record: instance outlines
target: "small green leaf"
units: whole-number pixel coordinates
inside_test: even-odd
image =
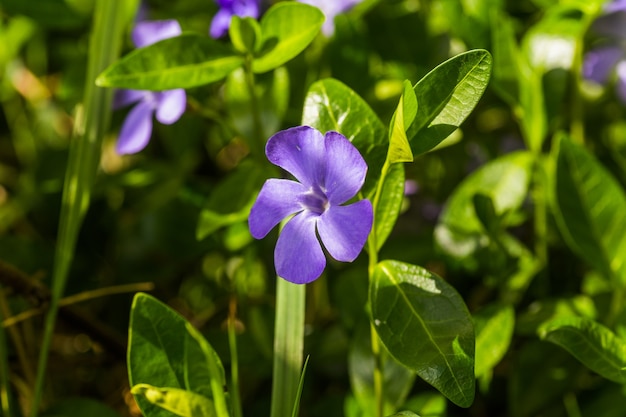
[[[330,78],[315,82],[310,87],[305,100],[302,124],[312,126],[324,133],[331,130],[337,131],[347,137],[358,149],[368,165],[368,173],[363,191],[367,196],[380,176],[388,146],[385,127],[377,116],[365,101],[356,93],[338,80]]]
[[[493,304],[487,307],[474,316],[476,340],[475,375],[479,377],[487,373],[502,360],[508,349],[512,339],[515,323],[515,312],[512,306],[508,305]]]
[[[622,187],[610,173],[585,149],[571,142],[567,137],[563,137],[560,142],[553,193],[557,223],[568,245],[582,258],[607,277],[613,279],[616,284],[626,285],[626,215],[626,196]]]
[[[439,277],[420,267],[396,261],[387,260],[380,263],[375,267],[370,286],[371,318],[380,339],[391,355],[403,365],[414,371],[424,380],[435,387],[450,400],[461,407],[468,407],[473,403],[475,389],[474,366],[474,330],[471,317],[460,295],[447,283]]]
[[[203,85],[218,81],[243,64],[243,57],[236,54],[225,44],[205,36],[193,33],[186,33],[177,37],[166,39],[146,47],[137,49],[110,66],[97,78],[96,84],[100,86],[159,91],[180,88],[189,88]]]
[[[389,132],[390,132],[388,156],[389,163],[404,162],[413,162],[413,156],[406,133],[406,131],[415,118],[418,108],[418,104],[410,82],[407,80],[404,81],[404,91],[400,99],[396,110],[392,117]]]
[[[131,310],[128,356],[129,379],[131,386],[138,384],[149,384],[153,386],[184,389],[209,398],[213,397],[212,385],[216,383],[222,388],[225,384],[224,368],[219,363],[216,370],[208,367],[209,360],[215,360],[214,356],[205,354],[203,348],[188,330],[186,320],[167,306],[147,294],[140,293],[135,296]],[[138,396],[137,402],[144,414],[153,417],[170,417],[169,413],[143,398]]]
[[[419,106],[415,119],[408,129],[407,134],[414,155],[422,154],[432,149],[458,128],[475,107],[488,85],[491,69],[492,58],[488,51],[482,50],[472,50],[456,56],[439,65],[425,76],[415,85],[414,90]]]
[[[152,404],[181,417],[194,417],[198,416],[209,417],[217,416],[212,401],[208,398],[193,392],[178,388],[161,388],[152,386],[148,384],[138,384],[132,387],[131,393],[136,396],[140,396]]]
[[[590,319],[581,317],[568,317],[549,322],[540,328],[539,333],[541,339],[557,344],[569,352],[588,368],[609,380],[622,384],[626,383],[626,344],[610,330],[602,325]]]
[[[308,46],[318,33],[324,21],[324,15],[318,8],[295,2],[281,2],[271,7],[264,15],[261,21],[261,29],[262,39],[260,51],[255,58],[252,65],[254,73],[262,73],[278,67],[295,57]]]
[[[374,223],[377,249],[381,248],[389,236],[395,225],[401,209],[404,197],[405,179],[405,170],[403,164],[394,164],[389,167],[382,186],[381,195],[375,208],[374,219]]]
[[[259,47],[261,36],[261,28],[257,21],[250,17],[241,17],[233,14],[229,28],[229,35],[232,43],[236,50],[242,53],[255,53]]]

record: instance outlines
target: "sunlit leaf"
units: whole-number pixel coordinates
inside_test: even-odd
[[[324,21],[324,15],[318,8],[295,2],[282,2],[274,5],[265,13],[261,21],[261,31],[262,39],[259,53],[255,56],[252,67],[254,72],[261,73],[277,68],[293,58],[306,48],[318,33]]]
[[[403,164],[392,164],[389,168],[384,180],[382,187],[379,201],[375,208],[374,224],[376,235],[376,242],[377,250],[381,248],[387,239],[396,223],[402,204],[404,198],[405,180],[405,170]]]
[[[136,396],[140,396],[150,403],[162,409],[181,417],[194,417],[199,416],[208,417],[217,416],[212,401],[208,398],[196,393],[178,388],[161,388],[152,386],[148,384],[138,384],[133,386],[131,392]]]
[[[626,196],[622,187],[615,179],[593,156],[580,146],[573,143],[564,136],[560,142],[554,186],[554,201],[557,223],[568,245],[582,258],[599,271],[622,285],[626,284],[626,215]]]
[[[512,339],[515,321],[515,312],[512,306],[508,305],[504,305],[494,304],[482,310],[474,316],[476,340],[475,375],[478,377],[487,373],[502,360],[508,349]]]
[[[396,110],[393,115],[390,126],[390,141],[388,153],[388,157],[389,163],[404,162],[409,162],[413,161],[413,157],[406,132],[406,131],[412,123],[417,113],[418,105],[415,94],[409,81],[404,81],[404,91],[400,99]]]
[[[235,53],[229,46],[205,36],[193,33],[186,33],[177,37],[166,39],[146,47],[135,50],[107,68],[96,80],[97,85],[105,87],[112,87],[156,91],[200,86],[223,79],[232,71],[241,66],[243,62],[243,58]]]
[[[581,317],[568,317],[549,322],[539,330],[539,334],[542,339],[558,345],[565,349],[591,370],[612,381],[622,384],[626,383],[626,344],[610,330],[604,326],[590,319]]]
[[[432,149],[456,130],[472,111],[480,99],[488,84],[491,71],[492,56],[486,50],[472,50],[456,56],[439,65],[420,80],[414,87],[415,93],[419,107],[414,121],[408,129],[407,134],[414,155],[422,154]]]
[[[471,317],[463,300],[455,290],[441,278],[420,267],[396,261],[383,261],[376,266],[371,280],[370,289],[371,318],[380,339],[392,356],[402,364],[415,372],[423,379],[432,385],[453,402],[462,407],[468,407],[473,403],[475,386],[474,371],[474,330]]]

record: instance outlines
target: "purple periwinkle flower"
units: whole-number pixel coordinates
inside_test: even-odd
[[[328,253],[338,261],[351,262],[359,255],[369,235],[373,220],[373,210],[370,201],[365,199],[346,205],[342,205],[356,195],[363,185],[367,170],[366,162],[351,142],[338,132],[330,131],[323,135],[315,129],[307,126],[300,126],[278,132],[267,141],[266,154],[270,162],[282,168],[294,176],[297,181],[285,179],[270,179],[265,182],[250,212],[249,226],[252,236],[258,239],[265,237],[275,226],[288,216],[294,215],[284,226],[278,239],[274,254],[276,271],[279,276],[293,283],[300,284],[308,283],[318,278],[325,268],[326,260],[318,236]]]
[[[260,0],[216,0],[220,9],[213,18],[210,28],[210,36],[214,38],[219,38],[225,35],[228,31],[232,17],[236,15],[240,17],[251,17],[257,19],[260,13]]]
[[[338,14],[346,12],[360,2],[362,0],[299,0],[300,2],[314,6],[320,9],[325,15],[326,19],[322,27],[322,33],[328,37],[332,36],[334,32],[334,19]]]
[[[129,113],[122,126],[117,143],[116,150],[119,154],[130,154],[139,152],[146,147],[150,139],[152,131],[152,117],[156,114],[156,119],[162,124],[171,124],[177,121],[185,111],[186,103],[186,94],[184,89],[176,89],[159,92],[138,90],[118,90],[114,96],[113,108],[120,108],[131,104],[137,103]],[[165,39],[177,36],[182,33],[181,27],[176,20],[164,20],[160,21],[145,21],[137,23],[132,33],[133,42],[138,47],[144,47]]]
[[[613,73],[616,73],[617,83],[617,93],[619,98],[626,104],[626,0],[616,0],[607,4],[605,8],[605,14],[597,19],[593,25],[593,29],[596,33],[605,37],[607,41],[603,45],[592,50],[586,54],[583,66],[583,76],[587,79],[599,84],[604,84],[609,81]]]

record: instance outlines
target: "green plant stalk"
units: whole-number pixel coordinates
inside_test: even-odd
[[[250,98],[250,105],[252,110],[252,114],[255,137],[251,138],[252,143],[250,146],[256,158],[263,158],[265,150],[265,142],[263,122],[261,117],[259,104],[255,86],[255,80],[254,73],[252,69],[252,55],[247,55],[244,66],[245,78]]]
[[[242,417],[242,412],[240,396],[239,383],[238,357],[237,346],[237,338],[235,325],[236,315],[236,299],[234,295],[232,295],[229,303],[228,334],[229,346],[231,361],[231,387],[230,394],[232,408],[234,417]]]
[[[291,415],[296,400],[303,360],[305,297],[306,286],[292,283],[278,277],[276,291],[276,316],[274,340],[273,379],[270,417],[283,417]]]
[[[10,390],[8,354],[5,329],[0,324],[0,410],[2,416],[11,417],[16,415],[13,407]],[[0,309],[0,323],[3,319],[4,315]],[[0,292],[4,291],[0,286]]]
[[[97,0],[94,10],[94,24],[89,47],[89,57],[83,106],[76,113],[75,126],[69,152],[69,159],[64,182],[57,244],[55,253],[50,306],[45,322],[44,333],[39,358],[31,416],[37,417],[42,396],[49,350],[58,311],[59,301],[64,291],[73,256],[80,227],[89,204],[92,185],[98,168],[102,138],[110,120],[113,90],[96,87],[94,81],[99,74],[119,56],[127,7],[122,0]]]

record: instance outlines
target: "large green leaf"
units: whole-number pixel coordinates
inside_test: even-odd
[[[580,146],[573,143],[564,136],[560,142],[556,172],[556,179],[553,189],[557,223],[568,245],[582,258],[606,276],[618,281],[622,285],[626,284],[626,206],[626,196],[623,189],[610,173],[588,152]]]
[[[368,165],[368,173],[364,189],[366,196],[380,176],[388,145],[385,127],[374,112],[360,96],[344,84],[337,80],[330,78],[315,82],[309,89],[305,101],[302,120],[302,124],[314,127],[323,133],[332,130],[337,131],[347,137],[357,148],[365,159]]]
[[[221,387],[225,386],[225,374],[219,359],[215,369],[210,369],[209,363],[217,361],[214,352],[209,355],[205,353],[208,344],[200,344],[187,328],[186,320],[168,307],[149,295],[141,293],[135,296],[132,307],[129,331],[129,347],[128,358],[129,378],[131,386],[139,384],[147,384],[158,387],[179,388],[210,398],[214,397],[212,386],[215,382]],[[143,396],[138,396],[137,401],[144,414],[153,417],[171,417],[169,413],[146,400]]]
[[[489,373],[494,366],[497,365],[504,356],[508,349],[512,339],[515,321],[515,312],[512,306],[503,304],[494,304],[482,310],[474,316],[476,335],[475,375],[478,377]]]
[[[229,46],[205,36],[193,33],[186,33],[177,37],[166,39],[146,47],[135,50],[107,68],[96,80],[98,86],[160,91],[179,88],[188,88],[203,85],[223,79],[232,71],[241,66],[243,62],[243,58],[235,53]]]
[[[488,163],[473,173],[460,184],[449,198],[441,215],[435,231],[435,237],[439,245],[450,255],[460,259],[468,256],[480,248],[487,246],[489,242],[488,234],[476,213],[473,200],[475,195],[481,195],[490,198],[497,216],[501,217],[513,212],[521,206],[527,195],[534,158],[529,152],[520,151],[500,157]],[[504,218],[499,220],[504,227],[509,226],[513,223]]]
[[[133,386],[131,392],[137,397],[143,398],[148,402],[162,409],[182,417],[197,417],[195,416],[210,417],[217,416],[213,403],[210,399],[196,393],[178,388],[161,388],[152,386],[148,384],[138,384]]]
[[[381,248],[387,239],[396,223],[399,214],[401,209],[404,197],[405,181],[405,172],[403,164],[392,164],[389,168],[383,182],[380,197],[375,208],[374,219],[374,226],[376,235],[376,244],[377,250]]]
[[[540,328],[539,333],[542,339],[558,345],[565,349],[591,370],[612,381],[622,384],[626,383],[626,343],[615,335],[612,331],[600,324],[590,319],[581,317],[568,317],[549,322]]]
[[[380,263],[375,267],[370,286],[370,298],[372,321],[380,339],[392,356],[402,364],[415,372],[457,405],[468,408],[473,402],[475,389],[474,366],[474,331],[472,319],[460,295],[447,283],[439,277],[420,267],[396,261],[387,260]]]
[[[432,149],[456,130],[472,111],[481,97],[488,84],[491,70],[492,57],[486,50],[472,50],[454,57],[439,65],[420,80],[414,87],[415,94],[419,105],[415,119],[408,129],[407,134],[414,155],[419,155]]]
[[[265,72],[278,67],[289,61],[305,49],[317,35],[324,21],[324,15],[318,8],[295,2],[281,2],[271,7],[264,15],[261,21],[261,52],[254,58],[252,67],[254,72],[259,73]]]

